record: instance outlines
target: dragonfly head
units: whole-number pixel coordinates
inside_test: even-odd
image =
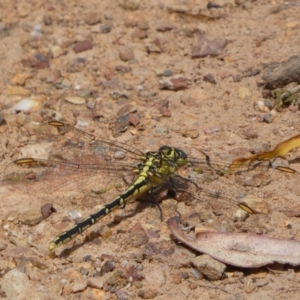
[[[180,149],[167,146],[162,146],[161,148],[160,146],[159,152],[164,154],[163,155],[165,156],[171,161],[175,163],[178,167],[181,167],[187,164],[188,160],[187,158],[187,154],[182,150]]]

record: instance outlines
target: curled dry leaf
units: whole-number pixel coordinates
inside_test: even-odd
[[[286,156],[292,149],[300,146],[300,134],[293,137],[278,144],[274,149],[270,151],[262,152],[256,154],[245,158],[244,157],[235,159],[232,163],[230,167],[230,172],[234,172],[240,168],[240,167],[246,163],[250,166],[256,161],[268,161],[276,157],[280,157],[282,158]],[[293,169],[288,167],[282,167],[278,166],[277,169],[286,172],[290,173],[294,173],[297,172]]]
[[[300,265],[300,242],[293,240],[277,238],[273,238],[261,235],[242,233],[229,233],[207,232],[201,232],[197,234],[195,238],[186,235],[178,227],[179,219],[175,217],[168,220],[167,222],[173,236],[179,241],[195,250],[209,255],[217,260],[230,265],[247,268],[255,268],[274,263],[289,264],[293,266],[297,266]]]

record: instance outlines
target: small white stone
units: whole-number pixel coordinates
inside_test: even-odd
[[[31,110],[31,109],[36,107],[40,105],[39,104],[38,101],[33,100],[29,98],[24,98],[16,104],[14,105],[13,109],[16,111],[20,111],[27,112]]]

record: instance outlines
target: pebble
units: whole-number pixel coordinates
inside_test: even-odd
[[[88,280],[87,285],[93,288],[102,289],[104,284],[105,279],[102,277],[89,277]]]
[[[65,53],[64,49],[60,46],[59,45],[55,45],[53,46],[52,46],[50,50],[52,54],[53,58],[56,58],[63,55],[64,53],[65,55]]]
[[[172,276],[172,280],[175,285],[177,285],[181,283],[182,279],[181,275],[178,273],[177,273]]]
[[[246,139],[254,139],[258,137],[258,133],[255,129],[251,127],[247,127],[243,132],[244,135]]]
[[[6,214],[5,219],[10,222],[12,222],[18,218],[18,216],[19,212],[15,210],[11,210],[13,211],[10,211]]]
[[[75,280],[72,286],[72,292],[75,293],[82,291],[86,289],[88,284],[88,280],[83,278],[81,279]]]
[[[23,99],[13,106],[13,110],[17,112],[28,112],[33,110],[33,109],[37,110],[40,107],[41,103],[35,100],[28,98],[24,98],[26,99]]]
[[[43,21],[44,25],[49,26],[53,25],[52,24],[52,18],[51,14],[47,14],[47,12],[43,17]]]
[[[238,209],[237,209],[233,217],[234,221],[237,222],[243,222],[249,217],[249,213],[248,213],[244,210],[240,208]]]
[[[86,64],[86,59],[82,57],[77,57],[70,63],[68,69],[67,67],[67,71],[72,73],[79,72],[85,68]],[[68,83],[70,87],[71,83],[68,79],[64,78],[62,84],[64,84],[64,82],[68,82]],[[66,86],[69,87],[66,85],[64,86]]]
[[[6,92],[8,96],[20,96],[24,97],[29,96],[31,95],[31,91],[21,86],[8,86],[7,90]]]
[[[146,232],[142,226],[138,221],[134,226],[129,229],[128,232],[130,235],[130,244],[134,247],[139,247],[145,244],[149,241],[149,237]]]
[[[249,88],[242,86],[243,87],[239,87],[238,90],[238,94],[239,98],[243,100],[244,99],[249,98],[251,96],[251,92]]]
[[[16,265],[14,263],[10,262],[6,259],[2,260],[4,259],[0,259],[0,271],[3,272],[3,271],[11,269],[16,267]]]
[[[125,158],[126,154],[124,151],[116,151],[114,155],[114,158],[118,159],[122,159]]]
[[[0,126],[6,125],[6,121],[4,117],[3,112],[4,111],[0,110]],[[3,131],[0,132],[3,133]]]
[[[164,107],[160,107],[162,108],[159,108],[159,112],[161,113],[163,117],[171,117],[171,112],[168,108]]]
[[[160,69],[156,69],[155,72],[157,76],[163,76],[164,70],[163,68],[158,68]]]
[[[164,134],[169,132],[168,131],[167,127],[161,125],[157,125],[155,128],[155,132],[160,134]]]
[[[132,114],[132,113],[128,115],[128,122],[135,127],[140,123],[140,119],[138,118],[136,114]]]
[[[37,224],[41,222],[43,220],[43,216],[40,209],[30,209],[22,212],[18,214],[18,220],[22,223],[26,225],[32,226]]]
[[[129,296],[126,290],[121,289],[117,291],[116,292],[115,294],[116,296],[119,300],[126,300],[130,297]]]
[[[24,299],[24,295],[28,295],[32,294],[30,293],[33,287],[31,286],[30,281],[27,275],[20,271],[20,269],[16,268],[9,271],[4,275],[2,279],[1,288],[5,294],[8,300],[9,299],[15,299],[13,300]]]
[[[44,235],[46,230],[48,230],[47,228],[47,224],[44,222],[43,222],[39,223],[39,224],[35,226],[35,233],[37,234]],[[41,244],[40,246],[43,247],[45,246]]]
[[[113,20],[113,15],[110,11],[106,10],[104,12],[103,10],[103,15],[106,20]]]
[[[148,53],[161,53],[162,51],[160,47],[155,43],[154,42],[150,42],[146,44],[146,48]]]
[[[138,292],[138,296],[142,298],[143,299],[151,299],[155,298],[158,294],[157,290],[155,289],[150,288],[146,288],[142,290],[141,290]]]
[[[126,90],[115,90],[111,92],[110,91],[110,96],[114,99],[126,98],[129,99],[130,97],[129,91],[128,93]]]
[[[159,88],[161,89],[172,90],[176,91],[186,89],[188,86],[188,81],[186,77],[182,75],[178,74],[180,75],[175,75],[171,77],[167,78],[165,78],[159,81]]]
[[[201,272],[198,272],[200,271],[194,268],[191,270],[191,274],[195,277],[194,278],[198,280],[203,279],[204,276],[203,275]]]
[[[228,43],[228,40],[224,38],[218,38],[210,40],[203,35],[201,35],[197,43],[198,44],[193,45],[191,53],[192,52],[191,56],[194,60],[194,58],[199,58],[209,56],[215,56],[220,55]]]
[[[17,124],[22,126],[24,125],[27,118],[27,115],[23,112],[21,112],[17,111],[17,113],[16,120]]]
[[[165,71],[164,69],[162,75],[166,77],[172,76],[173,74],[173,70],[169,69],[165,69]]]
[[[208,255],[204,254],[193,259],[193,263],[200,273],[201,273],[209,280],[217,280],[221,279],[225,271],[226,267],[226,265],[214,259]]]
[[[83,260],[84,262],[88,262],[92,260],[93,258],[93,256],[89,254],[85,256],[84,255]]]
[[[279,157],[275,157],[277,158],[272,159],[271,164],[272,168],[276,168],[281,167],[289,168],[289,164],[287,160]]]
[[[139,20],[137,24],[137,27],[142,30],[148,30],[150,27],[148,21],[144,19],[140,20]]]
[[[97,13],[95,10],[95,12],[91,12],[87,13],[84,19],[85,23],[89,25],[93,25],[97,24],[101,22],[101,16],[98,11]]]
[[[80,274],[86,276],[88,276],[90,272],[87,268],[81,267],[79,269]]]
[[[22,249],[28,249],[28,245],[26,241],[22,238],[21,238],[14,236],[10,235],[12,236],[9,236],[9,240],[11,244],[15,245],[17,248]]]
[[[7,244],[1,241],[0,242],[0,251],[5,250],[7,248]],[[1,269],[1,268],[0,267],[0,269]]]
[[[35,24],[37,25],[34,25],[33,29],[30,33],[30,34],[33,38],[38,39],[42,37],[42,34],[41,29],[42,31],[42,26],[39,24]]]
[[[199,135],[199,127],[197,126],[183,126],[180,131],[182,136],[187,137],[194,139],[198,137]]]
[[[216,80],[214,79],[213,75],[209,73],[210,74],[207,74],[203,75],[203,80],[212,84],[216,84]]]
[[[259,74],[260,74],[261,70],[260,72],[260,69],[256,69],[251,68],[247,69],[244,73],[243,71],[243,77],[250,77],[255,76]]]
[[[166,274],[163,269],[161,269],[155,268],[157,269],[149,270],[145,273],[144,282],[146,287],[151,285],[153,288],[158,289],[166,284],[167,278],[166,279]]]
[[[121,60],[125,61],[129,61],[134,59],[134,55],[133,51],[130,47],[126,46],[124,46],[119,49],[119,56]]]
[[[90,26],[92,27],[90,29],[92,33],[100,33],[100,27],[98,23],[97,25]]]
[[[159,32],[163,32],[170,31],[174,29],[174,25],[170,23],[166,22],[161,22],[163,23],[159,23],[156,28],[157,31]]]
[[[250,195],[244,198],[243,197],[243,202],[244,202],[251,208],[256,212],[261,214],[268,215],[270,211],[269,205],[267,201],[266,201],[262,198],[252,195]]]
[[[234,82],[240,82],[242,80],[243,76],[239,74],[235,74],[237,75],[232,75],[232,78]]]
[[[273,119],[271,114],[264,114],[263,116],[263,120],[264,122],[269,124],[272,123],[272,119]]]
[[[33,77],[33,74],[30,72],[22,72],[24,73],[19,73],[14,76],[11,81],[12,81],[12,83],[16,85],[23,86],[25,85],[27,79],[29,79]]]
[[[204,133],[207,135],[215,134],[219,132],[219,128],[215,127],[216,128],[209,128],[204,130]]]
[[[49,68],[50,66],[50,61],[48,57],[41,53],[36,53],[25,59],[22,59],[22,63],[25,67],[29,67],[38,69],[42,69]]]
[[[60,70],[50,70],[50,72],[46,74],[45,81],[46,83],[50,83],[57,84],[62,82],[63,78],[62,74]]]
[[[18,14],[21,18],[25,18],[32,10],[32,9],[29,3],[25,2],[22,2],[24,3],[20,3],[17,7],[17,10]]]
[[[244,291],[248,294],[253,292],[254,291],[256,287],[253,283],[253,280],[252,279],[248,279],[245,283],[244,287]]]
[[[94,109],[96,106],[95,101],[91,100],[88,100],[87,104],[87,108],[90,109]]]
[[[85,104],[86,102],[85,98],[76,96],[68,96],[70,97],[65,97],[65,101],[69,102],[70,103],[78,105]]]
[[[132,33],[131,37],[133,38],[144,39],[148,37],[148,34],[146,30],[137,29]]]
[[[300,55],[295,55],[284,61],[280,62],[273,62],[267,65],[261,78],[265,81],[265,89],[274,89],[278,88],[283,87],[292,82],[300,82],[300,71],[299,73],[300,65]]]
[[[41,207],[41,211],[43,218],[44,219],[48,218],[53,212],[56,212],[56,210],[51,203],[47,203],[45,204]]]
[[[294,103],[296,104],[291,104],[288,108],[290,109],[288,110],[292,112],[295,113],[299,110],[300,106],[300,104],[298,103]]]
[[[111,236],[113,232],[112,233],[112,229],[105,225],[101,225],[97,231],[99,235],[103,237],[107,237]]]
[[[101,276],[114,270],[115,266],[114,262],[112,261],[106,261],[101,268],[100,272]]]
[[[119,4],[119,6],[123,8],[125,10],[131,11],[135,11],[139,9],[139,1],[135,0],[136,1],[132,0],[128,0],[130,1],[124,1]]]
[[[67,296],[71,295],[72,291],[72,287],[68,285],[64,285],[62,290],[62,294],[63,296]]]
[[[80,42],[79,42],[74,45],[73,47],[73,51],[76,53],[84,52],[85,51],[89,50],[93,48],[93,43],[90,41],[86,41],[88,40]]]
[[[260,172],[260,173],[255,174],[251,176],[248,176],[240,183],[245,186],[259,187],[259,186],[267,184],[268,178],[264,173]]]
[[[106,23],[100,26],[100,32],[103,33],[108,33],[111,31],[113,24],[111,22],[107,22],[109,23]]]
[[[254,109],[257,111],[263,112],[267,112],[270,111],[269,107],[265,106],[264,101],[262,100],[257,100],[259,101],[255,101],[253,105]]]
[[[128,66],[121,65],[117,65],[115,68],[116,71],[123,73],[127,73],[132,71],[132,68]]]
[[[75,222],[82,218],[82,214],[78,211],[74,210],[71,211],[70,212],[69,210],[68,215],[72,221],[76,221]]]

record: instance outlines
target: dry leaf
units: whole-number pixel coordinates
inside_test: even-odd
[[[271,151],[262,152],[251,156],[246,158],[238,158],[234,160],[233,161],[230,167],[230,172],[234,172],[238,169],[239,169],[243,164],[248,163],[250,167],[255,161],[267,161],[273,159],[271,158],[280,157],[285,157],[289,151],[293,150],[292,149],[300,146],[300,134],[280,143]],[[282,167],[278,166],[277,169],[286,172],[291,173],[295,173],[296,171],[288,167]]]
[[[242,233],[230,233],[208,232],[201,232],[197,234],[195,238],[188,236],[178,228],[178,218],[175,217],[168,220],[167,222],[173,236],[179,241],[195,250],[209,255],[217,260],[230,265],[247,268],[255,268],[274,263],[287,264],[294,266],[300,265],[300,242],[294,240],[277,238],[273,238],[261,235]]]

